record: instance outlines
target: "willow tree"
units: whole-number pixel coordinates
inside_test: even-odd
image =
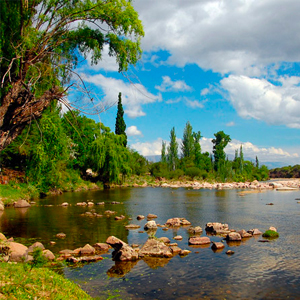
[[[126,71],[129,64],[135,64],[141,56],[140,39],[144,34],[141,22],[130,1],[122,0],[22,0],[14,1],[1,1],[0,10],[0,145],[0,151],[13,141],[22,131],[24,127],[34,119],[39,118],[44,110],[54,101],[60,101],[68,103],[65,98],[70,84],[70,80],[78,61],[90,54],[92,63],[96,64],[101,58],[104,46],[108,45],[110,56],[115,56],[119,67],[119,71]]]

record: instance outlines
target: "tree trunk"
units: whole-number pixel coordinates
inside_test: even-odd
[[[44,110],[50,105],[51,101],[60,99],[64,96],[59,87],[54,87],[44,93],[39,99],[35,99],[34,95],[30,91],[30,89],[20,80],[13,83],[12,87],[5,97],[4,97],[0,107],[0,152],[13,141],[32,120],[39,118]]]

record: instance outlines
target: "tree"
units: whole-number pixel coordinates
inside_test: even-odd
[[[226,134],[222,131],[220,131],[215,134],[214,133],[215,139],[212,140],[213,145],[214,163],[214,168],[216,171],[220,171],[220,169],[224,169],[226,160],[226,155],[224,149],[231,140],[230,136]]]
[[[176,168],[178,164],[178,144],[176,140],[176,135],[174,126],[171,130],[170,135],[170,143],[168,149],[168,164],[170,169],[174,171]]]
[[[0,152],[19,135],[27,124],[41,116],[43,112],[55,99],[69,105],[65,98],[74,69],[81,58],[91,54],[92,63],[97,63],[101,58],[103,47],[108,44],[109,56],[115,56],[119,67],[119,71],[126,71],[129,64],[135,64],[141,55],[140,39],[144,34],[141,22],[130,1],[121,0],[20,0],[18,1],[1,1],[0,12],[0,145]]]
[[[163,163],[167,163],[167,159],[166,146],[166,142],[164,141],[162,141],[162,145],[161,156],[161,162]]]
[[[123,116],[124,116],[124,112],[122,104],[121,92],[120,94],[119,92],[118,99],[117,114],[115,128],[115,134],[118,135],[124,135],[125,139],[124,140],[124,147],[128,146],[127,145],[127,136],[125,131],[126,129],[126,125]]]
[[[182,150],[182,158],[191,158],[194,154],[194,148],[193,129],[189,121],[188,121],[184,129],[182,144],[181,148]]]

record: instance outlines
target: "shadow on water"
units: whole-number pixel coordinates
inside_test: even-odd
[[[48,197],[26,210],[8,208],[0,216],[0,230],[8,237],[12,236],[18,239],[38,240],[44,243],[46,247],[55,252],[66,248],[73,249],[89,243],[104,242],[108,236],[113,235],[130,244],[134,243],[141,246],[148,238],[147,234],[139,229],[127,231],[124,226],[130,223],[137,224],[143,227],[147,220],[137,220],[136,215],[157,214],[156,223],[164,224],[171,217],[184,217],[194,225],[204,227],[207,222],[222,222],[237,230],[257,228],[263,231],[274,225],[278,230],[280,237],[267,243],[259,243],[260,237],[246,239],[238,243],[224,243],[225,249],[214,251],[209,247],[193,247],[188,244],[189,233],[187,226],[165,231],[161,228],[157,230],[156,237],[168,237],[173,243],[175,235],[181,235],[184,239],[177,241],[179,248],[190,250],[190,254],[184,257],[176,256],[171,259],[145,258],[135,262],[120,263],[111,261],[111,252],[104,255],[105,260],[75,268],[68,267],[64,269],[65,276],[77,283],[92,296],[104,299],[118,295],[122,299],[267,299],[299,298],[300,293],[300,248],[298,234],[300,225],[298,221],[300,214],[300,206],[295,199],[300,196],[298,191],[283,193],[272,191],[261,193],[251,193],[241,196],[237,190],[201,190],[150,188],[121,189],[72,193],[67,193],[61,196]],[[104,202],[104,204],[84,207],[75,204],[82,201]],[[104,216],[96,218],[82,215],[87,212],[93,212]],[[62,240],[55,237],[58,232],[66,232],[66,238]],[[209,236],[211,241],[220,242],[223,238],[219,236]],[[114,220],[115,215],[125,215],[125,220],[119,221]],[[104,213],[108,210],[116,211],[110,217]],[[236,252],[231,256],[226,255],[227,249]],[[68,207],[59,206],[64,202],[70,203]],[[49,245],[50,241],[57,241],[54,246]],[[271,202],[275,205],[266,205]]]

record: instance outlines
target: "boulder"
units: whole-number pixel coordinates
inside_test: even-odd
[[[30,253],[34,252],[35,249],[40,248],[41,250],[45,250],[45,248],[43,244],[39,242],[36,242],[29,247],[28,248],[28,253]]]
[[[225,254],[229,255],[233,255],[235,252],[233,250],[229,250],[225,252],[227,253]]]
[[[88,244],[85,245],[85,246],[81,248],[80,253],[81,256],[92,255],[94,255],[96,251],[95,248]]]
[[[66,234],[64,233],[59,233],[55,235],[57,236],[55,237],[62,239],[66,238]]]
[[[216,232],[216,233],[220,232],[224,232],[229,231],[229,229],[228,224],[224,224],[216,222],[209,222],[211,223],[207,223],[206,226],[205,230],[211,232]]]
[[[262,235],[262,232],[260,231],[256,228],[254,229],[252,229],[247,232],[250,233],[252,235]]]
[[[4,234],[0,233],[0,241],[3,240],[7,240],[7,239]]]
[[[194,234],[199,234],[203,232],[202,228],[199,226],[195,226],[197,227],[191,227],[187,230],[191,233]]]
[[[95,248],[96,252],[106,252],[110,249],[108,248],[111,248],[108,244],[104,243],[97,243],[92,246]]]
[[[18,200],[18,201],[14,203],[14,207],[17,208],[24,208],[32,206],[25,200]]]
[[[65,202],[61,204],[61,206],[66,207],[70,204],[67,202]]]
[[[241,241],[241,239],[242,239],[240,234],[237,232],[231,232],[227,234],[226,239],[228,241]]]
[[[151,238],[146,241],[146,242],[140,250],[139,252],[139,256],[144,257],[142,256],[159,257],[173,257],[171,249],[162,242],[157,239]]]
[[[213,242],[212,246],[210,247],[214,250],[223,249],[225,246],[222,242]]]
[[[144,226],[144,230],[155,230],[157,229],[157,225],[155,221],[153,219],[152,221],[148,221]]]
[[[141,220],[145,218],[143,215],[138,215],[137,218],[137,220]]]
[[[25,261],[27,256],[27,252],[28,248],[22,244],[14,242],[8,242],[9,252],[9,261],[16,262],[20,262]]]
[[[192,252],[189,250],[181,250],[179,254],[181,256],[185,256],[189,254],[190,253]]]
[[[165,224],[167,226],[176,227],[180,227],[181,225],[181,220],[178,218],[171,218],[170,220],[169,218]]]
[[[185,219],[181,219],[180,222],[180,223],[182,226],[186,226],[191,225],[191,221],[190,223],[189,221]]]
[[[148,220],[149,219],[157,218],[157,215],[149,213],[147,216]]]
[[[138,258],[138,253],[131,247],[127,244],[121,240],[113,236],[111,236],[107,238],[106,243],[110,245],[110,246],[114,248],[114,250],[112,254],[113,258],[113,260],[118,261],[126,261],[137,260]]]
[[[194,245],[201,245],[210,244],[211,242],[209,238],[207,237],[201,237],[193,236],[195,237],[190,237],[189,240],[189,244]]]
[[[169,244],[170,243],[170,239],[166,237],[162,237],[158,238],[160,241],[166,244]]]
[[[173,238],[175,240],[182,240],[184,238],[182,236],[178,235]]]
[[[239,233],[242,238],[248,238],[252,237],[252,234],[248,233],[247,231],[243,229],[243,230],[238,231],[237,233]]]
[[[55,258],[54,254],[50,251],[51,250],[45,249],[42,253],[44,257],[48,260],[52,260],[51,261],[55,259]]]
[[[183,250],[177,246],[170,246],[171,252],[172,250],[173,255],[174,255],[179,253]]]
[[[119,216],[115,216],[115,218],[113,219],[117,220],[121,220],[125,219],[125,216],[123,215]]]
[[[277,232],[277,229],[275,227],[271,226],[269,229],[269,230]]]

